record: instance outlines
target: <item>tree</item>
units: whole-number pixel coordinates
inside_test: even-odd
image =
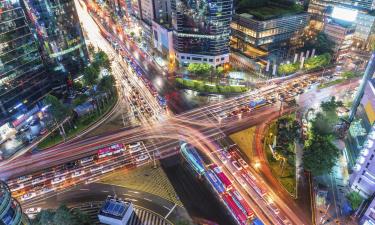
[[[49,224],[54,225],[87,225],[91,224],[90,218],[79,210],[78,209],[74,209],[72,210],[65,206],[66,205],[61,205],[59,208],[54,211],[49,209],[45,210],[43,210],[39,213],[37,214],[35,218],[32,222],[32,224],[39,225],[45,225]]]
[[[73,105],[76,106],[80,105],[86,102],[88,98],[88,96],[84,94],[81,95],[75,99],[73,101]]]
[[[44,99],[44,101],[45,105],[49,105],[49,106],[48,110],[57,121],[60,121],[64,119],[68,116],[69,116],[69,109],[64,105],[54,96],[50,94],[48,94]]]
[[[74,80],[73,85],[74,90],[80,90],[84,87],[83,86],[82,82],[76,81],[75,82]]]
[[[309,138],[308,143],[304,150],[303,156],[303,160],[304,168],[309,171],[316,176],[328,173],[330,173],[332,169],[335,165],[338,157],[339,157],[339,149],[333,144],[331,142],[332,136],[324,136],[312,134],[310,140]]]
[[[358,192],[354,191],[351,192],[346,195],[346,196],[353,210],[354,210],[358,209],[361,204],[362,203],[364,199],[362,197]]]
[[[82,78],[85,85],[92,87],[97,83],[97,80],[99,76],[99,72],[100,72],[96,66],[97,65],[91,65],[85,68],[83,78]]]
[[[339,123],[339,118],[336,111],[338,107],[342,107],[343,103],[340,101],[336,101],[335,97],[333,97],[328,101],[322,102],[320,105],[322,112],[317,113],[314,120],[312,122],[312,132],[321,135],[329,135],[333,134],[335,130],[335,126]]]
[[[334,42],[329,39],[323,32],[320,32],[316,37],[316,38],[309,41],[305,43],[305,48],[308,49],[313,49],[315,48],[317,53],[320,54],[328,53],[332,54],[333,52]]]
[[[97,66],[105,68],[110,71],[111,69],[111,64],[108,56],[104,51],[100,50],[95,54],[95,62],[99,65]]]
[[[191,73],[192,73],[196,75],[208,75],[210,71],[211,73],[212,66],[210,64],[204,63],[190,63],[187,70]]]
[[[98,86],[101,91],[106,92],[112,92],[114,86],[115,80],[113,76],[111,75],[107,75],[109,76],[102,77],[102,78],[99,82]]]

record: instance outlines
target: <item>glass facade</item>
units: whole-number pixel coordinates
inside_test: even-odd
[[[6,0],[0,2],[0,119],[6,118],[16,110],[18,106],[22,103],[29,105],[34,103],[49,90],[49,83],[47,75],[39,50],[38,45],[35,41],[35,38],[29,28],[25,14],[18,0]]]
[[[191,54],[215,56],[221,55],[230,53],[229,52],[230,22],[232,17],[233,5],[233,0],[205,0],[201,1],[195,0],[174,0],[171,2],[172,16],[172,24],[174,28],[174,47],[177,52]]]
[[[86,62],[87,58],[87,52],[79,20],[73,0],[24,0],[25,7],[32,27],[37,35],[42,49],[43,55],[49,64],[54,65],[53,72],[57,72],[54,80],[60,82],[65,82],[66,75],[70,73],[74,77],[80,69],[82,69]]]
[[[9,188],[4,182],[0,181],[0,224],[3,225],[29,225],[30,223],[28,219],[25,214],[22,213],[22,211],[21,207],[17,201],[11,197],[11,194]]]

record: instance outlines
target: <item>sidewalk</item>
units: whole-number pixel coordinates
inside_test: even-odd
[[[327,225],[342,224],[342,225],[357,224],[352,221],[348,220],[348,213],[343,210],[344,206],[347,202],[346,195],[350,192],[350,188],[348,187],[349,177],[347,162],[345,157],[342,153],[339,157],[337,165],[332,169],[332,173],[327,175],[316,177],[314,179],[314,194],[316,195],[319,190],[318,185],[321,185],[320,191],[322,187],[326,188],[327,196],[324,202],[319,203],[315,202],[316,212],[315,221],[317,225],[323,224]],[[341,140],[337,140],[333,143],[341,150],[341,154],[345,146],[344,142]]]

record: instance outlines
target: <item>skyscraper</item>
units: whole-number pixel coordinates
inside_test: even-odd
[[[183,64],[187,64],[192,62],[203,63],[208,63],[215,66],[220,65],[229,61],[229,49],[230,23],[233,12],[233,0],[174,0],[171,2],[172,16],[172,23],[174,30],[174,46],[176,53],[176,59]]]
[[[28,225],[31,223],[30,222],[26,216],[26,215],[22,213],[22,210],[20,205],[16,200],[11,197],[11,194],[8,186],[2,181],[0,181],[0,224],[7,224]]]
[[[25,7],[32,27],[37,35],[42,49],[43,55],[47,62],[49,64],[53,66],[54,80],[60,83],[65,81],[67,74],[76,75],[79,70],[82,69],[86,62],[87,58],[87,52],[80,24],[73,0],[62,0],[58,1],[50,0],[24,0]]]
[[[5,118],[12,114],[24,105],[31,105],[39,100],[39,98],[50,90],[49,80],[40,54],[38,46],[32,33],[29,28],[25,14],[18,0],[6,0],[0,2],[0,120]]]

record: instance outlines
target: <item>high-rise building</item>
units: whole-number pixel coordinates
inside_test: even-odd
[[[67,74],[75,75],[83,68],[87,60],[87,52],[80,24],[73,0],[62,0],[58,1],[50,0],[23,0],[32,27],[37,35],[44,57],[49,64],[53,66],[52,70],[56,75],[52,78],[59,83],[65,83]]]
[[[22,210],[20,204],[14,199],[11,196],[10,190],[8,186],[2,181],[0,181],[0,224],[9,225],[29,225],[30,223],[26,215],[22,213]]]
[[[6,118],[24,108],[25,105],[32,105],[38,101],[42,96],[50,90],[50,83],[39,50],[39,46],[35,40],[34,36],[30,30],[24,10],[18,0],[6,0],[0,2],[0,121]]]
[[[204,0],[200,1],[196,0],[175,0],[171,1],[172,23],[174,31],[174,35],[173,39],[174,43],[174,47],[176,54],[176,59],[182,64],[188,64],[193,62],[198,63],[208,63],[215,66],[223,64],[229,61],[229,48],[230,26],[233,10],[233,0]]]
[[[369,200],[372,200],[368,203],[370,204],[366,204],[367,206],[365,210],[364,210],[362,215],[361,216],[359,223],[361,225],[371,225],[375,224],[375,196],[374,196]]]

